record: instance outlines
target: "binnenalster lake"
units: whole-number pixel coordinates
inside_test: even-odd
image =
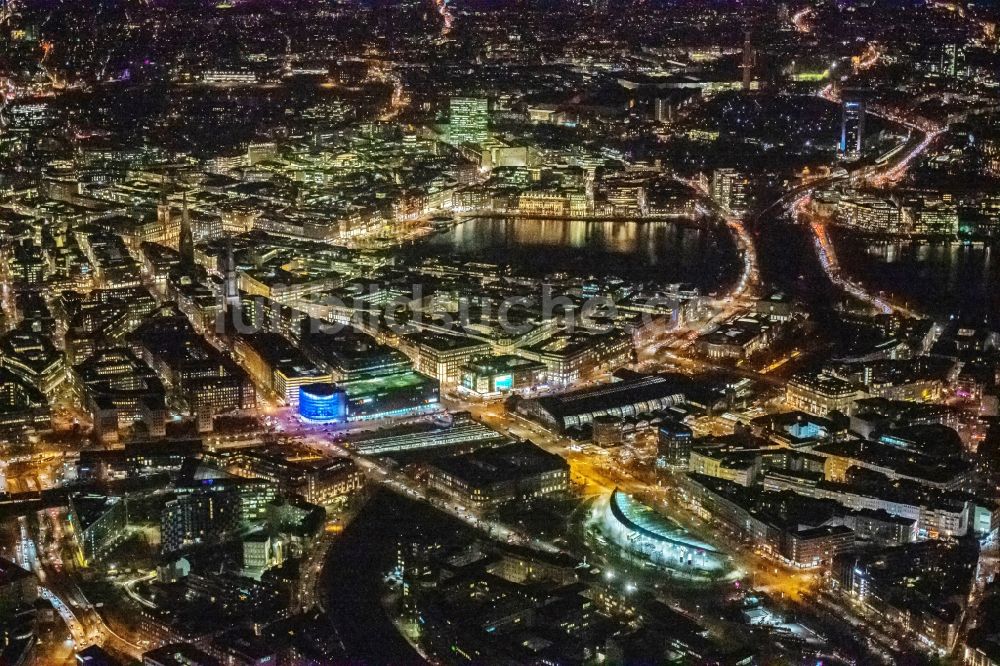
[[[733,284],[740,273],[740,257],[734,241],[724,227],[705,228],[692,223],[668,221],[643,222],[513,218],[471,218],[406,248],[405,253],[413,258],[455,255],[478,261],[509,265],[517,272],[539,276],[562,271],[578,274],[600,276],[616,276],[629,279],[667,283],[687,282],[695,284],[706,293],[720,291]]]

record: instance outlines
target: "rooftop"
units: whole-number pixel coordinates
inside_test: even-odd
[[[32,577],[32,573],[13,562],[0,556],[0,588],[17,583],[22,580]]]
[[[143,654],[143,661],[147,664],[151,663],[163,666],[221,666],[222,662],[192,645],[187,643],[173,643],[149,651]]]
[[[568,465],[560,456],[549,453],[529,442],[520,442],[496,448],[482,449],[465,455],[435,460],[432,465],[449,475],[460,479],[475,487],[480,487],[512,481],[529,476],[568,469]]]
[[[538,399],[537,403],[546,411],[558,418],[591,413],[605,412],[614,407],[663,398],[673,395],[683,396],[692,384],[685,376],[663,374],[645,376],[552,396],[546,396]]]

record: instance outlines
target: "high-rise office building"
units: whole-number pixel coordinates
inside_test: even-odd
[[[944,42],[926,46],[915,63],[917,70],[926,73],[948,78],[960,78],[968,75],[969,71],[967,64],[966,44],[955,42]]]
[[[243,523],[244,517],[253,517],[247,508],[254,501],[264,507],[266,496],[262,495],[258,503],[254,491],[258,490],[255,484],[244,485],[241,480],[239,485],[216,479],[205,479],[200,486],[182,487],[176,498],[166,502],[160,516],[161,548],[164,553],[173,552],[190,545],[214,542],[238,529]]]
[[[694,438],[692,430],[687,426],[677,422],[666,422],[659,427],[658,434],[658,450],[657,465],[687,466]]]
[[[78,493],[69,497],[69,514],[84,560],[88,565],[99,559],[126,536],[127,518],[127,509],[125,500],[120,497],[106,496],[94,493]]]
[[[188,544],[201,542],[206,536],[214,537],[226,529],[236,529],[238,512],[238,499],[234,495],[222,496],[206,495],[202,496],[187,496],[168,501],[160,516],[161,544],[163,552],[175,551]],[[224,515],[226,520],[218,520]]]
[[[489,111],[487,99],[478,97],[451,97],[450,105],[449,135],[452,141],[457,143],[468,142],[481,142],[487,138],[489,126]]]
[[[756,61],[756,53],[752,45],[751,34],[747,29],[744,36],[744,40],[741,66],[742,74],[742,88],[743,92],[749,92],[751,89]]]
[[[747,174],[732,168],[720,168],[713,172],[710,191],[712,199],[733,213],[739,215],[750,209],[753,203],[752,181]]]
[[[842,104],[842,115],[841,132],[839,144],[839,151],[843,156],[856,157],[862,153],[865,127],[866,103],[864,99],[845,95]]]
[[[663,123],[667,122],[672,119],[672,112],[673,110],[668,99],[658,98],[654,100],[654,111],[653,115],[656,122]]]

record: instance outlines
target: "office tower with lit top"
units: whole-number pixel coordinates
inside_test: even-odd
[[[865,126],[866,102],[863,98],[849,96],[845,94],[842,103],[842,117],[839,147],[840,154],[847,157],[858,157],[862,154]]]

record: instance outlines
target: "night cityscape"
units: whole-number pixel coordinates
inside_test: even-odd
[[[0,666],[647,665],[1000,665],[1000,259],[1000,3],[983,0],[0,0]]]

